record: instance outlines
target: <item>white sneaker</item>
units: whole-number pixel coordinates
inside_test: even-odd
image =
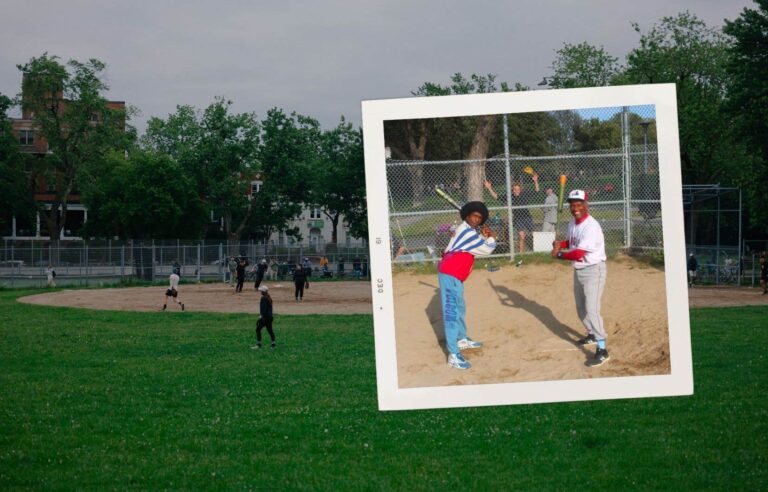
[[[471,366],[471,364],[465,360],[461,353],[455,354],[449,354],[448,359],[448,366],[458,369],[469,369]]]
[[[257,344],[257,345],[250,347],[254,350],[257,350],[262,348],[261,344]]]
[[[458,348],[461,350],[480,348],[484,345],[480,342],[475,341],[469,338],[465,338],[458,341]]]

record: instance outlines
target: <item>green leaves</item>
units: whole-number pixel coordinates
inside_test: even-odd
[[[551,67],[554,71],[553,75],[549,77],[549,85],[553,88],[565,88],[592,87],[609,85],[614,78],[618,75],[621,69],[617,58],[610,55],[602,46],[598,48],[587,43],[583,42],[578,44],[571,44],[565,43],[562,49],[556,51],[557,56]]]

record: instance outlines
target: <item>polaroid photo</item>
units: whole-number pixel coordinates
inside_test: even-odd
[[[378,399],[381,411],[685,395],[693,393],[676,97],[674,83],[596,88],[535,91],[362,101],[370,242]]]

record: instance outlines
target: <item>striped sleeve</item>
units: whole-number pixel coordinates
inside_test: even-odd
[[[476,256],[481,255],[487,255],[492,253],[496,246],[496,241],[492,238],[484,238],[465,222],[457,229],[445,252],[457,252],[461,251],[470,253]]]

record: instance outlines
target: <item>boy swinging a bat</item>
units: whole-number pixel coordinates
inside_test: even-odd
[[[438,276],[440,288],[442,310],[449,366],[458,369],[469,369],[471,366],[461,354],[461,350],[480,348],[483,344],[468,338],[465,319],[466,307],[464,299],[464,282],[471,273],[475,256],[492,254],[496,246],[496,233],[484,225],[490,213],[484,203],[477,201],[472,201],[460,208],[460,216],[463,221],[455,231],[438,266]],[[477,228],[483,226],[478,234]]]

